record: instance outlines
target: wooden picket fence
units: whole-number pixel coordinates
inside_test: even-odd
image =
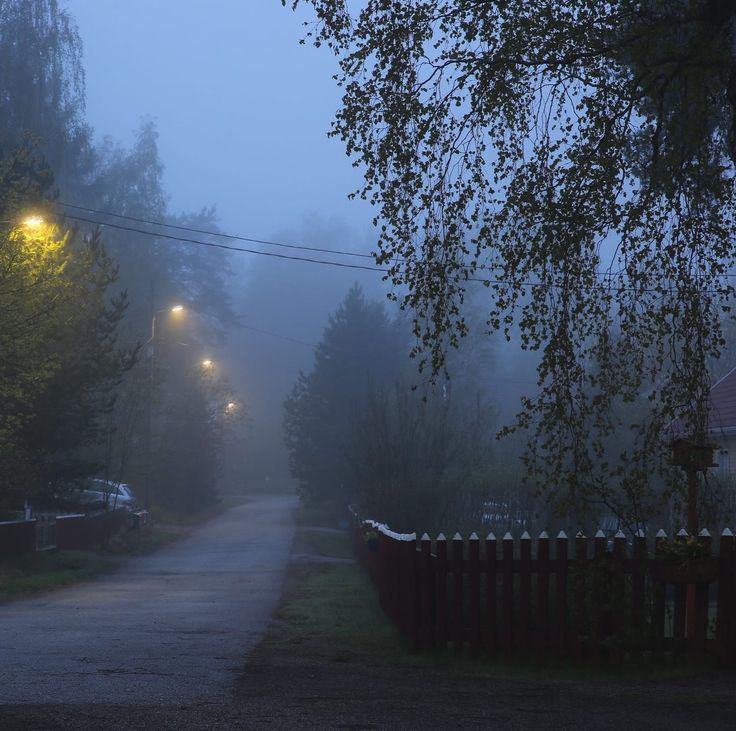
[[[718,556],[711,554],[711,539],[706,530],[698,536],[706,555],[683,566],[661,556],[663,532],[649,540],[641,533],[630,541],[620,532],[610,541],[600,532],[592,539],[579,535],[571,540],[562,532],[553,540],[543,533],[534,542],[527,533],[515,540],[508,534],[498,541],[492,533],[483,541],[473,534],[467,540],[456,534],[453,539],[393,533],[387,526],[352,515],[355,552],[370,574],[384,610],[399,629],[412,640],[416,650],[453,647],[456,652],[485,653],[494,657],[571,658],[592,663],[647,657],[713,657],[723,666],[736,664],[736,548],[731,530],[722,532]]]

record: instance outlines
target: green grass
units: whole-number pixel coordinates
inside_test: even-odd
[[[40,592],[58,588],[77,582],[91,579],[113,568],[116,564],[111,558],[88,551],[44,551],[17,558],[0,562],[0,602]]]
[[[292,653],[298,645],[298,652],[339,661],[348,661],[356,657],[389,661],[396,659],[396,646],[404,641],[385,618],[366,575],[356,564],[308,564],[291,567],[288,595],[274,615],[274,622],[265,640],[266,646]]]
[[[169,530],[154,524],[138,531],[122,531],[110,539],[107,546],[87,551],[70,551],[47,550],[0,562],[0,602],[19,598],[89,580],[118,567],[125,556],[142,555],[153,552],[169,544],[184,535],[181,530]]]
[[[577,666],[566,661],[540,663],[530,659],[492,660],[486,657],[455,656],[452,649],[415,653],[407,639],[400,635],[381,609],[376,592],[364,568],[358,563],[316,563],[293,563],[289,571],[284,598],[274,617],[274,621],[264,641],[264,649],[340,662],[359,661],[428,669],[437,672],[464,676],[506,678],[546,681],[641,681],[688,677],[712,670],[712,665],[698,666],[656,662],[625,664],[595,668]],[[328,533],[300,528],[301,545],[311,545],[314,554],[339,558],[353,556],[348,533]]]
[[[299,539],[306,552],[318,556],[345,559],[354,559],[354,554],[349,540],[348,540],[345,532],[340,532],[328,531],[306,527],[299,528]]]

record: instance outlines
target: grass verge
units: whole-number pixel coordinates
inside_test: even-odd
[[[0,601],[5,601],[52,589],[59,588],[77,582],[91,579],[113,568],[116,564],[111,557],[97,554],[90,551],[44,551],[13,559],[0,562]]]
[[[298,530],[297,541],[299,551],[310,548],[316,562],[292,562],[287,577],[284,596],[262,645],[263,650],[277,654],[299,654],[302,658],[338,662],[363,661],[368,663],[419,668],[452,675],[525,680],[583,682],[664,680],[690,677],[712,670],[712,665],[699,666],[655,662],[596,667],[583,667],[566,662],[537,662],[529,659],[493,660],[483,657],[455,656],[451,650],[415,653],[407,639],[400,635],[381,610],[376,593],[364,568],[357,563],[325,562],[324,557],[343,559],[353,554],[347,532],[328,532],[301,524]]]
[[[63,587],[95,578],[120,566],[126,557],[151,553],[180,538],[185,532],[156,525],[151,525],[139,531],[124,531],[112,537],[107,546],[95,550],[79,551],[51,549],[0,562],[0,602],[7,601]]]

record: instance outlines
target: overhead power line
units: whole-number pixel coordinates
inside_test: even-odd
[[[105,226],[116,229],[140,234],[166,240],[238,252],[247,253],[281,259],[299,261],[345,268],[389,273],[388,269],[364,265],[339,262],[269,252],[196,239],[147,230],[135,227],[96,220],[71,214],[65,214],[69,219],[99,226]]]
[[[391,270],[380,267],[319,259],[308,257],[282,254],[175,235],[90,218],[65,212],[66,217],[72,220],[99,226],[107,226],[114,229],[136,233],[155,238],[225,250],[328,266],[390,274]],[[187,232],[201,233],[210,236],[255,243],[267,244],[292,249],[373,259],[373,255],[360,253],[282,243],[231,234],[224,234],[195,228],[160,222],[59,202],[61,206],[130,221]],[[534,288],[560,289],[562,285],[525,281],[517,282],[496,279],[455,275],[452,279],[459,282],[473,282],[487,285],[516,286]],[[630,286],[612,286],[601,281],[599,286],[613,291],[624,292],[624,291],[663,294],[662,290],[657,288],[641,288]],[[624,272],[600,272],[599,277],[610,279],[616,277],[622,278],[629,276]],[[703,290],[703,293],[717,294],[718,290]],[[736,277],[736,274],[722,274],[723,278]]]
[[[292,244],[248,237],[240,235],[214,231],[126,215],[77,205],[63,202],[57,202],[58,205],[68,208],[83,211],[87,213],[115,218],[174,230],[206,235],[233,240],[285,248],[288,249],[310,251],[318,253],[324,253],[361,258],[374,259],[372,254],[309,246]]]

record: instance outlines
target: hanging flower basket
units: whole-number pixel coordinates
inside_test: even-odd
[[[707,584],[717,579],[718,569],[717,559],[705,557],[690,559],[682,563],[666,562],[659,567],[659,571],[660,579],[668,583],[675,584]]]

